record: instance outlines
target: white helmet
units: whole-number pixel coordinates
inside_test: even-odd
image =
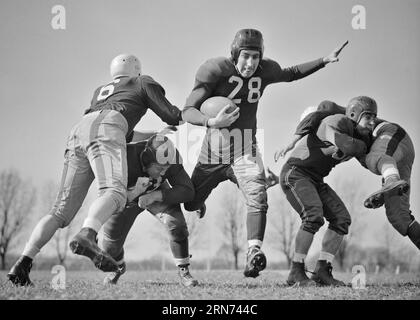
[[[318,107],[316,106],[310,106],[306,108],[303,112],[300,117],[300,121],[301,121],[308,115],[316,111],[317,111]]]
[[[141,64],[139,60],[136,56],[129,54],[120,54],[113,59],[110,66],[110,72],[113,79],[114,79],[120,76],[128,76],[133,77],[141,75]]]

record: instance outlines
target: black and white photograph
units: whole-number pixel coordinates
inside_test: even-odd
[[[154,317],[169,319],[234,316],[244,319],[270,319],[263,305],[268,302],[346,300],[420,300],[420,193],[419,162],[415,155],[420,143],[420,0],[297,0],[213,0],[89,0],[1,0],[0,5],[0,129],[1,141],[0,174],[0,300],[123,300],[150,301]]]

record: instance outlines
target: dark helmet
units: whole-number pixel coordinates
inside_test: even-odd
[[[346,116],[348,117],[357,123],[358,123],[363,115],[363,114],[368,113],[374,114],[376,117],[377,113],[377,105],[375,100],[369,97],[365,96],[357,96],[359,97],[352,98],[349,102],[346,108]]]
[[[255,29],[240,29],[236,34],[231,46],[231,56],[232,60],[236,63],[241,50],[246,49],[255,50],[259,51],[260,55],[260,59],[262,59],[264,50],[263,39],[262,33]]]
[[[147,140],[145,149],[141,152],[140,156],[140,160],[144,168],[146,168],[152,164],[155,163],[163,165],[168,165],[180,163],[182,160],[178,159],[178,154],[174,145],[170,139],[163,135],[155,134]]]

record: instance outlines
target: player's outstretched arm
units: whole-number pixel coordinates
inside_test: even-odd
[[[301,135],[294,135],[294,136],[291,142],[287,145],[281,149],[275,152],[274,157],[275,162],[277,162],[281,156],[282,159],[283,158],[284,158],[286,154],[294,148],[296,144],[303,136]]]
[[[350,42],[347,40],[340,46],[334,49],[330,54],[323,58],[324,65],[325,64],[337,62],[339,61],[338,57],[343,48]]]

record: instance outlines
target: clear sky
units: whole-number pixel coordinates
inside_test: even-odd
[[[265,55],[279,62],[281,66],[289,66],[322,57],[346,40],[350,43],[341,53],[340,62],[332,64],[307,78],[297,82],[276,84],[267,88],[259,104],[258,125],[263,131],[265,163],[279,173],[282,163],[274,164],[273,153],[290,139],[300,114],[307,107],[328,98],[342,105],[355,95],[370,95],[378,101],[379,116],[402,125],[410,135],[416,148],[420,141],[419,116],[420,86],[420,0],[377,0],[361,1],[307,0],[291,1],[269,0],[252,1],[248,0],[189,0],[55,1],[1,0],[0,5],[0,127],[1,145],[0,170],[13,166],[37,184],[49,179],[59,182],[66,138],[71,128],[81,117],[96,87],[109,81],[109,63],[115,55],[125,52],[137,55],[142,63],[144,73],[149,74],[164,86],[171,102],[181,108],[192,87],[196,70],[208,58],[228,55],[230,44],[236,31],[241,28],[250,27],[262,30],[265,42]],[[380,178],[363,169],[353,160],[336,168],[329,179],[338,179],[342,176],[357,176],[371,193],[380,186]],[[352,29],[352,7],[361,4],[366,8],[366,30]],[[66,30],[54,30],[51,25],[54,14],[50,11],[54,5],[63,5],[66,11]],[[183,139],[194,126],[185,126],[175,138],[187,162],[187,171],[191,173],[196,156],[187,156]],[[158,129],[163,127],[162,121],[149,112],[136,129]],[[418,161],[415,162],[412,180],[412,194],[419,194]],[[420,207],[419,197],[412,197],[412,207],[416,213]]]

